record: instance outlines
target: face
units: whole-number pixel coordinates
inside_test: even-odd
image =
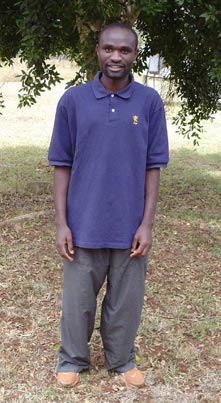
[[[136,46],[136,42],[134,34],[130,30],[123,28],[117,27],[113,27],[105,30],[101,35],[99,43],[97,46],[97,52],[100,69],[102,72],[105,79],[114,80],[123,80],[128,77],[138,52]]]

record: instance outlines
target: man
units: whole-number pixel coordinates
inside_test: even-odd
[[[68,89],[59,102],[49,152],[49,163],[55,166],[54,175],[54,191],[57,235],[56,240],[58,251],[64,259],[64,283],[61,325],[61,343],[56,371],[58,384],[73,388],[79,381],[79,373],[91,366],[88,346],[93,330],[96,307],[96,297],[106,278],[107,280],[106,294],[102,304],[101,321],[101,332],[107,369],[116,371],[129,386],[141,386],[144,382],[143,374],[135,366],[134,342],[140,321],[143,299],[147,263],[146,258],[152,242],[152,229],[158,196],[160,168],[166,166],[168,161],[168,144],[163,103],[157,92],[134,81],[131,69],[138,52],[136,32],[129,26],[121,23],[115,23],[105,27],[100,34],[99,41],[96,48],[100,69],[93,81]]]

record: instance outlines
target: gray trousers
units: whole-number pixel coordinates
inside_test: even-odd
[[[63,301],[61,324],[61,341],[56,372],[79,372],[90,367],[90,356],[88,344],[93,333],[97,302],[97,295],[106,278],[107,280],[106,293],[102,303],[101,316],[101,332],[107,369],[122,372],[132,369],[135,365],[134,341],[140,321],[143,302],[147,264],[146,257],[138,257],[130,258],[130,249],[88,249],[75,247],[74,262],[64,261],[64,278]]]

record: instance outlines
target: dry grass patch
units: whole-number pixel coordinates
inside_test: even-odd
[[[221,402],[220,341],[220,279],[221,237],[220,198],[221,194],[220,157],[221,147],[217,130],[221,120],[220,112],[211,126],[205,125],[205,137],[197,150],[193,150],[190,144],[170,133],[172,153],[170,166],[162,175],[161,194],[156,222],[154,244],[149,259],[149,271],[142,320],[136,341],[137,363],[145,373],[146,386],[139,390],[129,390],[113,376],[109,375],[104,367],[103,351],[99,331],[99,316],[104,287],[99,297],[95,330],[91,342],[92,367],[90,371],[82,374],[80,385],[74,390],[64,390],[56,385],[54,375],[58,346],[60,341],[59,326],[61,303],[62,278],[61,263],[54,246],[54,231],[52,197],[52,172],[47,166],[47,150],[53,119],[55,105],[62,89],[44,95],[39,104],[30,110],[16,111],[15,92],[9,84],[8,88],[12,102],[1,119],[1,149],[2,153],[1,168],[4,172],[0,179],[1,215],[0,239],[1,257],[1,324],[0,333],[2,342],[0,375],[2,380],[0,401],[16,403],[36,402],[129,403],[137,402],[152,403]],[[12,115],[14,119],[10,125]]]

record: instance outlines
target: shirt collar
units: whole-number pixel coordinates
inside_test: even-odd
[[[99,71],[95,76],[93,82],[92,80],[92,85],[94,93],[96,98],[99,99],[109,96],[112,92],[106,89],[103,85],[100,80],[101,72]],[[130,82],[126,87],[125,87],[114,94],[124,99],[130,98],[131,95],[133,91],[134,82],[134,78],[132,73],[129,74]]]

